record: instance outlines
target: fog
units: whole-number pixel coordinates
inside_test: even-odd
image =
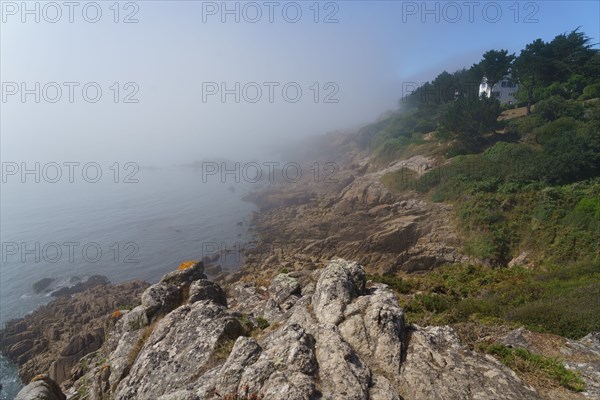
[[[428,3],[437,15],[426,15],[420,2],[340,2],[258,3],[174,1],[141,1],[127,3],[67,3],[2,2],[1,60],[2,90],[1,130],[2,160],[11,162],[120,161],[154,166],[188,163],[207,157],[242,159],[269,156],[291,140],[341,129],[353,129],[374,119],[384,111],[397,108],[405,82],[425,82],[445,69],[451,71],[476,63],[484,51],[497,47],[517,51],[538,36],[547,41],[559,33],[574,29],[569,16],[576,13],[583,31],[598,40],[597,2],[522,2],[518,15],[502,2],[500,16],[495,22],[482,12],[485,2],[471,14],[460,2],[461,17],[439,3]]]

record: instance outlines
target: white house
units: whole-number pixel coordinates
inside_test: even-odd
[[[515,104],[517,101],[515,96],[517,91],[519,87],[518,83],[513,81],[510,76],[506,76],[498,82],[494,84],[493,88],[488,84],[486,76],[485,78],[484,76],[482,82],[479,87],[479,96],[483,95],[485,94],[489,99],[492,95],[496,98],[498,98],[501,104]]]

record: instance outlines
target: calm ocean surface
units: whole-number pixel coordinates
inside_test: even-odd
[[[68,285],[73,276],[83,278],[96,274],[105,275],[114,283],[134,279],[142,279],[152,283],[187,259],[197,259],[224,249],[234,249],[244,245],[250,239],[247,229],[247,223],[255,206],[240,199],[244,194],[257,188],[256,184],[233,182],[231,176],[224,184],[218,176],[209,177],[207,182],[203,182],[201,171],[187,167],[143,168],[135,176],[139,183],[115,183],[111,172],[103,167],[103,177],[98,183],[88,183],[82,180],[70,183],[64,178],[59,183],[35,182],[31,176],[24,185],[18,177],[8,177],[7,182],[2,184],[0,209],[2,253],[0,272],[0,323],[23,316],[52,299],[48,293],[35,294],[32,284],[43,278],[54,278],[51,289]],[[20,387],[14,366],[0,356],[0,399],[12,399]],[[231,269],[242,260],[237,254],[228,256],[226,263]]]

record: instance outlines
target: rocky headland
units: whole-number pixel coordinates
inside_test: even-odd
[[[316,162],[336,164],[335,173],[322,176],[307,174],[297,182],[277,182],[247,196],[260,207],[251,224],[256,241],[245,248],[243,269],[232,274],[221,274],[216,259],[184,264],[152,286],[138,282],[98,287],[73,296],[61,298],[23,320],[9,324],[2,333],[3,351],[19,364],[23,381],[32,381],[20,394],[18,400],[49,399],[131,399],[186,400],[223,399],[375,399],[567,399],[600,398],[600,337],[593,333],[578,341],[517,329],[483,329],[471,338],[472,330],[446,326],[417,326],[408,322],[395,294],[388,286],[369,280],[368,275],[398,272],[423,273],[444,264],[474,261],[468,254],[464,254],[450,205],[429,202],[413,192],[393,193],[380,182],[383,175],[406,167],[420,175],[440,161],[419,155],[378,168],[350,145],[335,142],[335,158],[326,153]],[[502,345],[557,357],[586,382],[585,389],[577,393],[520,376],[496,358],[477,349],[477,343]]]

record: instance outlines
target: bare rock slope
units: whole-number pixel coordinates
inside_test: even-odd
[[[68,399],[128,399],[195,400],[232,398],[279,399],[369,399],[378,400],[411,399],[537,399],[536,391],[524,383],[510,370],[492,358],[472,351],[461,345],[452,329],[447,327],[406,327],[403,311],[391,290],[384,285],[367,282],[362,265],[335,258],[324,269],[279,275],[267,289],[239,282],[231,287],[229,299],[219,286],[205,279],[202,264],[166,275],[159,283],[148,288],[142,296],[142,304],[123,315],[100,350],[89,357],[66,392]],[[263,318],[268,318],[270,326],[263,330],[249,328]]]

